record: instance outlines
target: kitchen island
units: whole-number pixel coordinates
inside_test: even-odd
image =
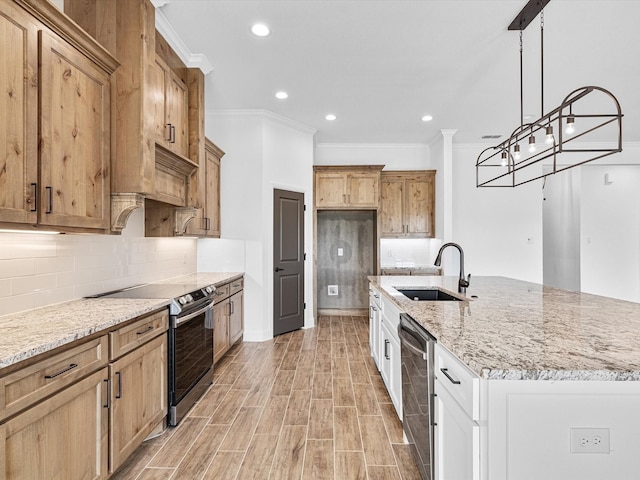
[[[613,478],[623,480],[640,477],[636,459],[640,446],[640,415],[636,412],[640,402],[640,317],[640,304],[558,289],[501,277],[474,277],[465,294],[457,293],[458,277],[370,277],[371,285],[398,309],[408,314],[437,339],[437,350],[457,360],[468,373],[470,405],[466,416],[449,417],[448,427],[454,422],[463,449],[451,453],[456,444],[446,432],[443,423],[436,427],[436,469],[437,478],[465,478],[443,474],[442,467],[467,454],[468,478],[497,480],[508,479],[570,479]],[[419,289],[437,288],[458,296],[462,301],[413,301],[397,290],[404,287]],[[436,384],[447,385],[436,360]],[[435,420],[442,420],[442,399],[437,398]]]

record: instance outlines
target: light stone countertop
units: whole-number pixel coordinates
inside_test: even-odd
[[[437,340],[483,379],[534,380],[640,380],[640,304],[593,295],[567,291],[503,277],[473,277],[465,295],[457,293],[457,277],[424,276],[420,277],[396,276],[368,277],[373,285],[432,334]],[[460,302],[446,302],[411,301],[393,287],[438,288],[467,299]]]
[[[0,317],[0,369],[49,351],[95,333],[108,330],[124,322],[167,306],[171,299],[139,299],[98,298],[94,299],[80,299],[36,309]],[[217,285],[229,282],[241,277],[243,273],[234,272],[230,273],[197,273],[170,278],[155,283],[183,284],[194,283],[199,288],[212,284]]]

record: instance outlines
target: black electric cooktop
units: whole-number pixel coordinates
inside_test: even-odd
[[[123,289],[92,295],[85,298],[121,298],[144,299],[172,299],[200,290],[196,284],[188,283],[179,283],[175,284],[149,284],[134,286]]]

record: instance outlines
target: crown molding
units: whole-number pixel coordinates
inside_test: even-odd
[[[175,30],[161,8],[170,3],[170,0],[150,0],[155,8],[155,25],[157,30],[169,44],[187,67],[192,68],[199,68],[205,76],[213,71],[213,66],[207,57],[203,54],[192,53],[184,42]]]
[[[209,109],[204,114],[219,117],[252,117],[262,119],[268,119],[280,124],[307,134],[314,135],[318,130],[304,124],[267,110],[263,109],[241,109],[217,110]]]

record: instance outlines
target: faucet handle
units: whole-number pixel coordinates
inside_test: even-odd
[[[470,285],[470,280],[471,274],[468,274],[466,279],[462,279],[460,280],[460,284],[461,286],[466,288],[467,287]]]

